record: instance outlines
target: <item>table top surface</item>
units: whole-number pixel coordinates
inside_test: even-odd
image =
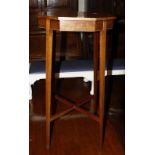
[[[70,10],[64,11],[59,11],[55,10],[53,11],[44,11],[40,12],[39,16],[38,17],[38,18],[42,18],[56,20],[89,20],[93,21],[102,20],[111,20],[116,19],[116,17],[112,15],[106,13],[92,12],[74,12]]]

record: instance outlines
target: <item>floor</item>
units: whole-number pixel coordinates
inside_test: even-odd
[[[104,145],[102,150],[99,149],[99,143],[98,124],[92,120],[83,115],[76,112],[71,113],[54,122],[51,148],[48,150],[46,149],[45,140],[45,105],[44,107],[45,93],[45,80],[41,80],[35,83],[33,87],[33,113],[30,118],[29,124],[29,154],[32,155],[125,155],[125,99],[124,94],[125,88],[124,84],[125,78],[124,76],[117,76],[115,77],[110,77],[106,78],[106,101],[109,109],[107,117],[107,121],[105,131]],[[82,78],[76,78],[72,79],[63,79],[58,81],[58,91],[65,96],[71,98],[76,101],[88,95],[90,88],[90,83],[85,83]],[[58,102],[57,111],[67,108],[62,104]],[[84,107],[84,108],[88,108],[89,104]]]

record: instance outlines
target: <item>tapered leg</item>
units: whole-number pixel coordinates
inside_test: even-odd
[[[52,102],[51,98],[52,90],[51,91],[52,85],[52,74],[51,76],[52,70],[52,57],[53,53],[52,55],[53,39],[53,31],[50,30],[50,20],[47,19],[46,22],[46,102],[45,100],[46,104],[46,145],[48,149],[50,145],[50,124],[51,112]]]
[[[93,59],[94,73],[94,83],[91,84],[94,85],[94,98],[93,102],[92,111],[94,113],[96,113],[98,100],[98,90],[97,92],[98,88],[97,83],[97,77],[98,65],[98,61],[99,55],[98,57],[99,49],[99,36],[98,32],[94,32],[93,43]]]
[[[106,56],[106,28],[102,31],[100,31],[100,42],[98,43],[100,43],[99,47],[100,45],[99,56],[99,120],[100,136],[100,145],[102,149],[103,141],[103,128],[104,112],[104,106],[105,90],[105,64],[106,58],[105,60]]]

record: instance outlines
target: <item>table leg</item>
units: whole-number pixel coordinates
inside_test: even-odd
[[[99,54],[99,125],[100,138],[99,136],[100,140],[100,145],[102,149],[103,141],[103,132],[104,110],[105,105],[104,101],[105,97],[105,69],[106,53],[106,29],[102,31],[100,31],[100,40],[99,45],[100,43],[99,47],[100,45]]]
[[[46,103],[45,101],[46,105],[46,145],[48,149],[50,145],[50,126],[51,110],[52,105],[51,101],[52,102],[51,97],[52,91],[51,93],[52,89],[51,91],[52,85],[52,74],[51,76],[52,70],[52,58],[53,52],[52,54],[53,40],[53,31],[50,30],[50,20],[47,19],[46,22]]]
[[[93,105],[92,109],[93,113],[96,113],[97,109],[98,97],[98,85],[97,87],[98,80],[97,76],[98,66],[98,62],[99,54],[98,56],[99,52],[99,34],[98,32],[94,32],[93,35],[93,59],[94,73],[94,83],[91,84],[94,85],[94,96]]]

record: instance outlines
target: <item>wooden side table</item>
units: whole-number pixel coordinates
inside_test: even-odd
[[[104,102],[105,94],[104,96],[105,78],[105,69],[106,47],[106,33],[107,29],[111,29],[113,26],[113,22],[115,18],[115,17],[103,14],[91,13],[68,12],[42,12],[42,13],[38,18],[38,24],[40,28],[42,28],[46,29],[46,140],[47,148],[49,148],[50,144],[50,123],[56,119],[74,110],[78,111],[85,114],[92,119],[98,122],[100,131],[99,130],[100,136],[100,146],[102,146],[103,142],[103,130],[104,108]],[[87,111],[79,107],[90,100],[90,98],[80,102],[81,103],[74,104],[70,102],[66,99],[61,96],[53,94],[52,89],[51,89],[53,85],[52,80],[52,71],[53,47],[53,31],[57,31],[78,32],[95,32],[94,39],[94,44],[95,42],[94,49],[94,82],[95,90],[97,90],[96,86],[96,82],[99,77],[99,113],[98,116]],[[66,110],[57,114],[51,115],[53,97],[63,103],[69,106],[70,107]],[[99,64],[99,76],[98,78],[97,75],[97,64]],[[99,55],[97,50],[98,49],[97,44],[98,36],[99,38]]]

